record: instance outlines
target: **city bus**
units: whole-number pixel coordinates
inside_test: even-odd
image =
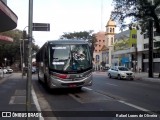
[[[73,88],[80,89],[84,86],[91,86],[92,84],[92,59],[91,50],[89,45],[87,41],[81,40],[52,40],[54,41],[49,41],[44,44],[37,53],[36,56],[36,61],[38,73],[38,81],[39,81],[47,85],[47,87],[51,89],[54,88]]]

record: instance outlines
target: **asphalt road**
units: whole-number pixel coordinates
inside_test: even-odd
[[[157,114],[160,110],[160,98],[159,94],[160,88],[160,84],[148,82],[138,81],[119,80],[115,79],[110,79],[105,75],[100,75],[95,73],[93,76],[93,86],[89,87],[83,87],[81,91],[76,91],[73,89],[57,89],[50,91],[47,90],[43,84],[38,83],[36,75],[33,75],[33,83],[34,87],[38,100],[41,109],[47,117],[53,117],[49,119],[68,120],[124,120],[159,120],[160,118]],[[51,110],[53,112],[47,112]]]

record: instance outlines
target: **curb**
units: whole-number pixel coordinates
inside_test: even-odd
[[[140,77],[135,77],[135,80],[138,80],[150,82],[160,83],[160,79],[158,78],[150,78],[142,77],[144,78]]]

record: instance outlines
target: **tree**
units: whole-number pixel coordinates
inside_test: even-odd
[[[88,41],[91,45],[92,56],[93,56],[93,52],[95,48],[95,44],[97,40],[96,41],[96,37],[94,33],[93,35],[93,30],[89,30],[91,31],[84,31],[69,33],[63,33],[65,34],[61,36],[60,39],[70,39],[81,40],[82,39]]]
[[[16,29],[14,30],[13,30],[1,33],[0,34],[6,36],[13,38],[14,42],[13,40],[13,43],[3,44],[5,43],[0,43],[0,64],[1,62],[0,67],[2,64],[3,62],[4,64],[4,58],[6,58],[10,61],[8,61],[8,65],[12,65],[14,62],[19,61],[20,61],[20,43],[22,48],[22,40],[21,42],[22,36],[22,31],[17,29]],[[31,50],[35,51],[38,51],[39,47],[33,43],[32,47],[33,49]],[[28,42],[26,40],[25,42],[25,52],[27,52],[27,46]]]
[[[156,28],[156,31],[160,33],[160,0],[153,0],[153,2],[152,4],[152,0],[113,0],[114,10],[112,12],[112,16],[111,14],[112,19],[116,20],[119,25],[121,29],[122,30],[127,27],[130,26],[128,27],[132,26],[133,23],[138,22],[141,27],[142,32],[145,32],[148,27],[148,23],[149,19],[153,19],[154,23],[154,27]],[[126,19],[127,19],[130,18],[130,23],[128,24],[126,23]]]

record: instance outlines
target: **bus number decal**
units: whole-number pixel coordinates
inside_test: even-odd
[[[52,62],[53,65],[64,65],[64,62]]]
[[[52,49],[66,49],[66,47],[52,47]]]

